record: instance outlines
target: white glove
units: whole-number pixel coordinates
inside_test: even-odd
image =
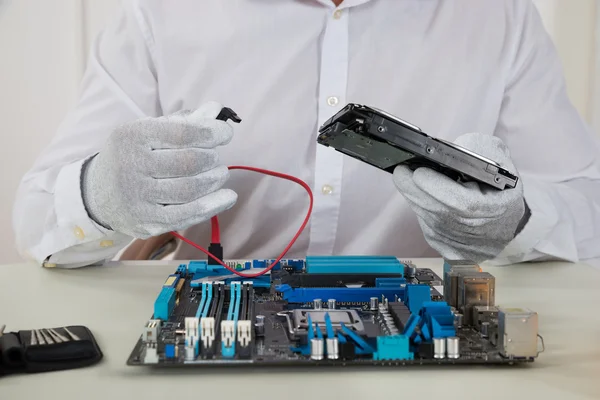
[[[443,258],[454,260],[460,259],[481,262],[492,259],[502,251],[523,227],[529,217],[529,212],[523,196],[523,188],[520,178],[515,188],[501,191],[489,186],[474,182],[460,183],[430,168],[422,167],[412,171],[406,166],[399,166],[394,170],[393,179],[396,187],[406,199],[417,216],[426,240]],[[511,160],[508,149],[500,139],[494,136],[474,133],[461,136],[455,141],[458,145],[497,162],[504,168],[516,174],[516,169]]]
[[[237,199],[236,192],[221,188],[229,176],[228,168],[219,164],[215,147],[229,143],[233,135],[233,128],[226,122],[215,119],[223,107],[219,103],[210,102],[193,111],[184,111],[165,117],[141,119],[124,125],[114,131],[102,151],[85,164],[82,174],[82,195],[85,206],[91,218],[104,227],[130,236],[143,239],[170,231],[181,230],[203,222],[233,206]]]

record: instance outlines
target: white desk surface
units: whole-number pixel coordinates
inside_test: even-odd
[[[187,399],[308,399],[318,398],[361,399],[414,399],[423,397],[473,399],[600,399],[600,261],[587,264],[548,263],[484,269],[496,276],[496,303],[505,306],[525,307],[537,311],[540,317],[540,334],[544,337],[546,349],[534,363],[525,367],[425,367],[378,369],[260,369],[246,370],[228,369],[156,370],[126,366],[125,362],[146,321],[152,314],[154,300],[167,274],[173,271],[178,262],[114,263],[109,266],[73,270],[43,269],[26,264],[0,266],[0,323],[7,324],[7,331],[79,324],[88,326],[94,333],[104,353],[104,360],[96,366],[78,370],[0,378],[0,400],[29,399],[174,399],[173,393]],[[441,274],[441,260],[414,260],[418,266],[431,268]]]

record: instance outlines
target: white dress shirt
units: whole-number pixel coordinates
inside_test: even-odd
[[[75,267],[112,258],[133,239],[121,234],[107,231],[88,218],[80,194],[80,172],[83,161],[100,150],[116,125],[142,117],[166,115],[213,100],[234,109],[244,121],[235,128],[234,141],[219,150],[223,164],[260,167],[291,174],[307,181],[315,191],[315,204],[311,222],[288,255],[301,258],[307,254],[386,254],[405,258],[437,256],[424,239],[413,212],[396,189],[389,174],[315,143],[319,126],[350,101],[375,106],[419,126],[426,134],[452,141],[461,134],[475,131],[499,136],[507,143],[524,185],[532,216],[525,229],[495,261],[501,263],[557,257],[572,261],[600,255],[600,152],[598,143],[567,98],[558,56],[537,12],[530,0],[465,1],[421,0],[346,0],[337,9],[331,0],[302,0],[127,1],[119,18],[98,36],[92,49],[80,99],[50,144],[24,178],[17,197],[14,220],[19,250],[26,256],[48,266]],[[279,255],[303,220],[308,202],[305,192],[293,183],[244,171],[233,171],[228,186],[240,194],[236,206],[219,217],[226,258],[270,258]],[[210,222],[188,229],[186,236],[208,247]],[[200,252],[181,244],[175,256],[181,259],[205,258]]]

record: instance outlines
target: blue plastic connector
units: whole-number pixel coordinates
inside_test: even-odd
[[[371,346],[361,337],[353,331],[347,327],[346,327],[344,323],[340,323],[341,331],[353,341],[355,345],[355,354],[373,354],[376,350]]]
[[[275,260],[276,259],[268,260],[267,259],[263,260],[256,259],[252,261],[252,268],[265,268],[272,264]],[[277,270],[281,269],[281,262],[278,262],[273,268],[272,270]]]
[[[454,324],[454,316],[449,305],[444,302],[425,302],[418,314],[412,313],[404,329],[403,335],[411,339],[415,343],[428,342],[435,338],[444,338],[456,336],[456,330]]]
[[[173,310],[175,305],[176,293],[175,288],[171,287],[163,287],[160,292],[155,302],[154,307],[154,318],[163,320],[167,321]]]
[[[373,360],[410,360],[414,359],[414,353],[410,352],[409,337],[402,335],[397,335],[393,336],[383,336],[377,337],[377,350],[373,355]]]
[[[396,257],[390,256],[306,256],[306,272],[311,274],[332,273],[367,273],[374,274],[378,273],[397,274],[401,277],[404,272],[404,265],[400,263]]]
[[[182,275],[182,276],[186,276],[188,272],[187,271],[187,264],[180,264],[177,268],[176,273]]]
[[[429,325],[431,337],[440,338],[452,337],[456,335],[456,330],[454,324],[454,320],[455,318],[450,306],[445,302],[428,302],[424,303],[420,313],[426,324]]]
[[[287,266],[292,268],[296,271],[301,271],[305,266],[305,261],[300,259],[296,260],[290,260],[292,259],[288,260],[287,261]]]
[[[175,358],[175,345],[173,344],[166,344],[165,347],[165,358],[170,359]]]
[[[410,284],[406,286],[406,300],[405,302],[411,313],[417,313],[422,309],[424,302],[431,302],[431,289],[429,285],[424,285]]]
[[[192,274],[194,274],[199,271],[206,271],[208,266],[208,265],[207,261],[190,261],[188,265],[188,272]]]

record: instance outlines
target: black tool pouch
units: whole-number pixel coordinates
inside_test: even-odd
[[[48,334],[44,337],[50,337],[50,341],[44,339],[41,344],[38,337],[45,338],[37,334],[32,342],[32,331],[24,331],[4,333],[0,338],[0,375],[19,373],[34,373],[65,370],[86,367],[97,363],[102,359],[103,355],[94,337],[89,329],[83,326],[67,326],[68,330],[77,337],[73,339],[62,327],[53,329],[69,340],[60,341]]]

